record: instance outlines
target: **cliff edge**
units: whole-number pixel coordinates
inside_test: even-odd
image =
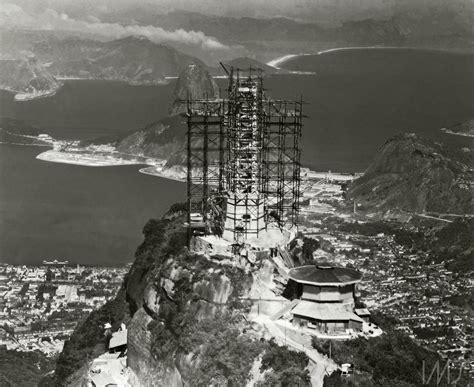
[[[244,259],[240,263],[222,257],[191,253],[186,247],[186,230],[183,226],[184,218],[181,205],[175,205],[163,219],[149,221],[144,228],[144,241],[137,249],[136,258],[116,298],[97,311],[92,312],[86,321],[78,326],[66,344],[58,360],[54,380],[49,380],[47,385],[81,386],[87,379],[87,364],[105,350],[102,328],[105,323],[111,323],[114,330],[123,322],[128,327],[128,349],[127,353],[128,381],[130,385],[137,386],[244,385],[251,381],[285,382],[290,384],[309,385],[310,374],[307,368],[310,362],[307,356],[276,345],[262,326],[251,321],[248,316],[253,307],[250,299],[255,296],[258,283],[273,276],[274,267],[267,260],[254,265]]]

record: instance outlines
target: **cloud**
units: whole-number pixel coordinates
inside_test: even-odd
[[[84,32],[104,38],[116,39],[131,36],[143,36],[155,43],[169,42],[197,46],[207,50],[224,50],[229,48],[212,37],[206,35],[200,31],[188,31],[181,29],[172,31],[168,31],[156,26],[124,25],[117,23],[104,23],[94,17],[88,18],[88,21],[71,18],[66,14],[58,12],[53,9],[47,9],[39,14],[34,16],[24,11],[22,7],[9,3],[4,3],[0,8],[0,27],[42,30],[55,30],[75,32]]]

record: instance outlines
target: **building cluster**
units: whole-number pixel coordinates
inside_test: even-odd
[[[313,253],[316,260],[330,260],[335,264],[353,268],[363,273],[363,280],[358,286],[361,296],[361,300],[371,312],[379,311],[388,316],[395,317],[398,322],[395,329],[403,331],[422,345],[438,352],[456,367],[473,368],[468,360],[472,352],[473,337],[471,331],[473,324],[473,319],[466,305],[472,297],[474,278],[474,272],[455,273],[446,269],[445,262],[435,263],[431,261],[427,253],[419,252],[415,254],[396,242],[392,236],[381,233],[372,236],[362,235],[356,232],[342,232],[338,226],[342,222],[363,222],[354,209],[342,210],[337,206],[342,194],[340,187],[341,181],[331,181],[326,178],[321,178],[321,183],[316,183],[310,176],[304,184],[311,187],[310,200],[306,202],[302,209],[302,225],[298,228],[306,236],[320,241],[320,248]],[[324,189],[329,185],[333,185],[332,189]]]
[[[365,279],[363,293],[366,304],[396,318],[402,323],[396,328],[405,332],[421,344],[437,351],[444,357],[450,359],[454,365],[460,366],[464,364],[469,357],[473,343],[471,329],[474,321],[467,308],[461,306],[458,300],[467,300],[471,297],[474,285],[474,277],[473,273],[456,274],[446,269],[444,263],[436,264],[427,264],[428,257],[421,254],[411,254],[395,243],[389,236],[380,238],[385,247],[371,256],[369,260],[355,261],[355,266],[364,272]]]
[[[40,350],[46,354],[51,355],[61,351],[64,341],[72,333],[78,322],[93,310],[98,308],[115,295],[128,268],[124,267],[91,267],[43,264],[39,266],[21,266],[4,264],[0,266],[0,346],[4,346],[8,349],[14,349],[22,351]]]

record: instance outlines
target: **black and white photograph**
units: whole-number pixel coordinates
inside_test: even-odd
[[[474,386],[474,0],[0,0],[0,387],[371,387]]]

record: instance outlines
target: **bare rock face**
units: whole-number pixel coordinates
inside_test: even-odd
[[[199,297],[208,302],[220,304],[224,304],[228,302],[229,297],[233,290],[233,288],[230,279],[226,276],[222,274],[218,274],[213,276],[208,280],[204,280],[194,284],[193,287],[194,292],[199,295]]]
[[[207,70],[198,64],[191,64],[179,75],[173,95],[171,105],[169,109],[169,114],[172,115],[180,114],[186,111],[186,105],[182,103],[188,99],[197,99],[206,98],[213,99],[219,97],[219,88],[214,80],[207,71]]]
[[[138,387],[165,386],[176,387],[200,385],[245,385],[259,373],[258,359],[267,351],[275,351],[275,344],[268,343],[265,331],[251,322],[252,302],[249,298],[275,298],[269,288],[267,293],[262,293],[263,289],[267,289],[272,276],[272,266],[267,262],[260,262],[252,267],[242,266],[236,262],[225,261],[221,258],[192,253],[186,249],[186,231],[183,227],[184,216],[179,210],[172,210],[161,220],[150,220],[144,228],[145,241],[137,248],[136,259],[125,279],[118,297],[93,314],[71,337],[72,343],[80,342],[75,351],[69,350],[62,354],[63,362],[67,360],[68,367],[63,369],[62,378],[57,380],[57,385],[68,385],[66,378],[87,362],[87,358],[98,356],[101,352],[95,354],[93,346],[102,339],[101,327],[109,320],[116,326],[122,322],[126,324],[128,331],[127,374],[129,384]],[[307,364],[301,364],[301,372],[308,383],[309,377],[304,369]],[[294,357],[293,352],[281,348],[285,357]],[[268,363],[264,370],[271,370],[275,363]],[[94,337],[88,333],[91,329],[95,330]]]
[[[150,316],[155,317],[157,316],[159,312],[159,308],[160,296],[158,292],[153,285],[149,285],[145,288],[144,293],[144,305],[147,309]]]
[[[154,362],[151,350],[152,346],[152,337],[147,325],[153,320],[142,307],[135,314],[129,325],[128,332],[128,365],[132,372],[129,378],[129,382],[135,386],[151,387],[154,386],[174,386],[179,387],[184,386],[178,369],[169,364],[166,368],[160,367]]]
[[[251,309],[242,298],[251,288],[253,281],[252,275],[241,268],[233,266],[224,266],[204,256],[191,254],[184,249],[186,238],[182,225],[183,218],[172,221],[150,221],[144,229],[145,240],[137,252],[137,258],[129,273],[127,283],[127,298],[132,317],[128,325],[128,365],[130,369],[130,383],[139,386],[172,386],[193,385],[194,381],[206,379],[207,373],[200,368],[200,364],[209,362],[216,352],[222,351],[222,357],[233,356],[243,362],[250,371],[254,358],[243,359],[227,346],[219,347],[226,339],[236,341],[245,347],[253,348],[257,345],[248,337],[239,333],[246,323],[241,316]],[[221,333],[227,339],[219,338],[212,344],[212,338]]]
[[[354,181],[349,188],[348,197],[369,210],[378,211],[384,211],[390,209],[398,209],[415,212],[464,213],[473,213],[473,207],[472,202],[473,192],[471,187],[473,175],[468,165],[472,165],[472,151],[464,152],[420,138],[413,134],[403,134],[395,137],[386,142],[377,154],[374,161],[361,178]]]

